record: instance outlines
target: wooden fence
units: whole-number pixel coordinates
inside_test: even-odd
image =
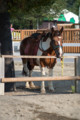
[[[65,56],[65,58],[75,58],[75,76],[67,76],[53,77],[23,77],[19,78],[21,77],[15,78],[5,78],[4,75],[5,70],[4,63],[5,65],[4,61],[5,63],[5,58],[57,58],[54,56],[17,56],[5,55],[1,57],[0,58],[0,71],[1,71],[0,75],[1,73],[0,78],[0,95],[4,95],[4,83],[7,82],[5,83],[10,82],[17,82],[32,81],[44,81],[42,80],[47,81],[52,80],[50,81],[55,80],[55,81],[58,80],[75,80],[75,88],[77,92],[78,88],[77,89],[78,85],[77,87],[78,83],[78,80],[80,80],[80,71],[79,73],[80,69],[80,57],[70,56]],[[2,84],[3,87],[1,87]]]
[[[80,29],[64,29],[63,34],[63,43],[80,43]],[[13,41],[20,41],[24,39],[26,37],[28,37],[32,34],[37,32],[41,32],[45,31],[48,32],[48,30],[43,30],[45,29],[41,30],[43,29],[39,30],[33,29],[35,30],[14,30],[12,33],[12,37]]]
[[[63,43],[80,43],[80,29],[65,29],[63,33]]]
[[[80,29],[64,29],[63,34],[63,43],[80,43]],[[26,37],[28,37],[32,34],[37,32],[41,32],[40,33],[44,31],[48,32],[50,30],[43,30],[45,29],[41,30],[43,29],[39,30],[33,29],[35,30],[14,30],[12,33],[12,38],[15,43],[15,41],[19,41],[19,42],[25,38]],[[66,53],[80,53],[80,46],[63,46],[63,52]]]
[[[67,29],[73,28],[73,24],[57,24],[58,29],[60,29],[63,25],[64,29],[69,28]]]
[[[65,30],[67,27],[68,29],[79,28],[80,28],[80,24],[79,23],[75,23],[75,24],[70,23],[68,24],[57,24],[57,27],[60,28],[63,26]]]
[[[41,33],[46,30],[39,30],[35,29],[31,30],[27,29],[29,30],[14,30],[12,33],[12,40],[15,41],[20,41],[27,37],[28,37],[32,34],[37,32]]]
[[[71,46],[64,46],[63,48],[63,52],[66,53],[80,53],[80,46],[73,46],[75,47]]]
[[[64,51],[64,53],[80,53],[80,45],[78,46],[78,43],[80,43],[80,29],[65,29],[63,33],[63,43],[66,43],[69,44],[69,46],[63,46],[63,51]],[[75,45],[74,46],[70,46],[71,43],[75,43]],[[77,42],[77,45],[76,45]],[[75,45],[76,45],[76,46]]]

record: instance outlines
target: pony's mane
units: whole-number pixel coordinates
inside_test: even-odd
[[[36,38],[34,39],[39,38],[37,37],[42,34],[39,33],[34,33],[30,36],[32,37]]]

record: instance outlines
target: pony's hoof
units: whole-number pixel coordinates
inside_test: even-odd
[[[41,89],[41,94],[45,94],[46,92],[46,90],[45,89]]]
[[[33,89],[36,88],[36,87],[33,82],[31,82],[30,87],[31,88]]]
[[[26,83],[25,88],[30,89],[30,87],[29,83]]]

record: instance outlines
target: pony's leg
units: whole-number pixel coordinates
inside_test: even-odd
[[[43,80],[41,83],[41,93],[46,93],[45,86],[45,82]],[[41,70],[42,77],[43,76],[47,75],[46,74],[45,67],[42,67]]]
[[[30,88],[35,88],[35,86],[33,82],[31,81],[29,82]],[[33,76],[32,75],[32,70],[29,70],[29,77]]]
[[[48,81],[48,85],[49,91],[54,92],[53,81]],[[50,76],[52,77],[53,75],[53,69],[49,69],[49,73],[48,71],[49,75]]]
[[[22,73],[26,76],[28,76],[29,72],[27,65],[27,61],[24,65],[23,63],[23,72],[25,73]]]
[[[29,71],[27,65],[27,61],[24,65],[23,63],[23,68],[24,72],[23,70],[25,76],[28,76],[29,75]],[[30,88],[29,82],[26,82],[25,84],[25,88]]]

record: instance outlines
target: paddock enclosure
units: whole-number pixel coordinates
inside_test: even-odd
[[[4,93],[4,83],[7,82],[19,82],[34,81],[42,81],[44,78],[44,81],[52,80],[55,81],[61,81],[59,80],[66,81],[66,80],[70,81],[74,80],[75,82],[75,89],[77,92],[77,88],[80,78],[80,57],[78,56],[64,56],[64,60],[65,58],[67,59],[69,58],[74,59],[74,76],[72,76],[72,74],[65,76],[55,76],[51,78],[52,77],[43,77],[45,78],[39,77],[30,77],[32,78],[27,77],[23,77],[9,78],[5,78],[4,75],[5,68],[4,66],[5,62],[5,58],[11,58],[15,59],[18,58],[16,59],[25,58],[49,58],[47,57],[51,58],[54,58],[54,56],[46,56],[46,57],[44,56],[15,56],[3,55],[5,56],[1,56],[0,59],[0,94],[5,94]],[[66,53],[80,53],[80,29],[71,28],[73,27],[71,26],[67,28],[64,28],[63,35],[63,52]],[[12,40],[15,42],[22,42],[20,41],[26,37],[28,37],[33,33],[40,32],[42,33],[43,31],[47,32],[50,30],[38,30],[34,29],[32,30],[14,30],[12,33]],[[65,74],[67,73],[64,70]],[[65,45],[66,43],[67,45],[67,46]],[[2,90],[2,93],[1,92]]]

